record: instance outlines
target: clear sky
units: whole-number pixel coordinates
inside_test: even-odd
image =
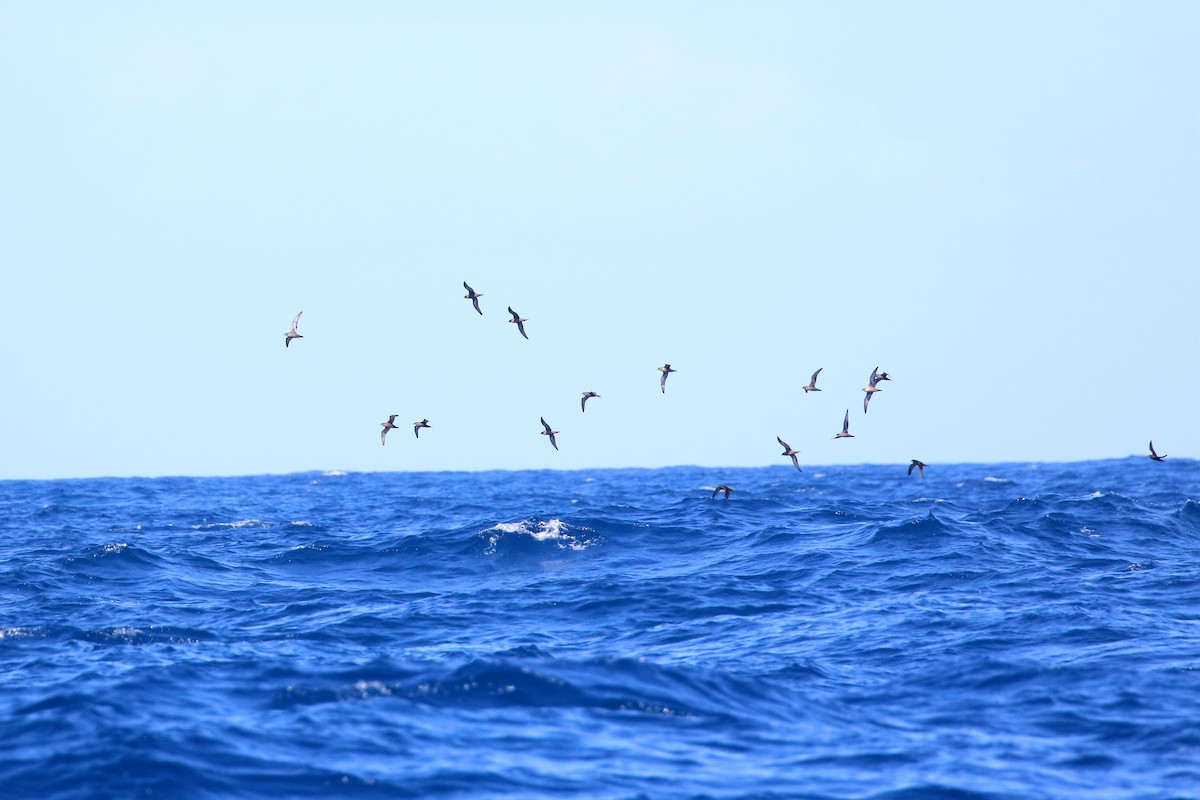
[[[801,464],[1084,460],[1147,453],[1147,440],[1172,457],[1200,456],[1200,3],[1067,2],[799,3],[55,2],[0,2],[0,364],[0,478],[247,474],[317,470],[433,470],[785,464],[776,435],[801,450]],[[863,415],[861,390],[876,365],[893,376]],[[539,435],[541,415],[560,432],[558,453]],[[527,319],[528,342],[506,321],[508,304]],[[285,349],[282,336],[300,309],[302,338]],[[392,412],[401,426],[381,448],[378,426]],[[464,298],[464,279],[483,295],[481,318]],[[854,439],[833,441],[848,407]],[[800,391],[819,366],[821,394]],[[415,440],[410,423],[427,416],[432,427]],[[661,394],[658,366],[677,368]],[[583,390],[602,394],[580,413]]]

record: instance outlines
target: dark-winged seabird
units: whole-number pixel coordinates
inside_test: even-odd
[[[413,422],[414,434],[419,439],[419,430],[422,428],[427,428],[431,427],[427,418],[417,422]]]
[[[800,451],[792,448],[777,435],[777,440],[784,449],[784,451],[781,455],[790,457],[797,470],[802,471],[802,470],[798,462],[797,455]]]
[[[397,415],[395,414],[391,414],[386,422],[381,423],[382,428],[381,435],[381,445],[386,445],[386,436],[389,431],[398,427],[393,423]]]
[[[822,391],[816,385],[817,378],[823,368],[819,368],[812,376],[808,385],[804,386],[803,389],[806,394],[815,391],[817,392]]]
[[[847,408],[845,415],[842,431],[836,434],[834,438],[853,438],[853,434],[850,434],[848,430],[849,425],[848,412]]]
[[[526,333],[523,324],[526,319],[520,317],[509,305],[508,312],[512,315],[512,319],[508,320],[508,322],[516,324],[522,336],[527,339],[529,338]]]
[[[873,394],[882,390],[876,386],[880,379],[878,375],[878,366],[872,372],[870,379],[869,385],[862,390],[867,393],[864,399],[864,413],[866,413],[869,402]]]
[[[468,295],[464,296],[464,299],[469,299],[471,300],[476,311],[482,316],[482,312],[480,308],[478,298],[482,296],[482,293],[476,293],[464,280],[463,284],[464,288],[468,291]]]
[[[555,436],[558,432],[551,429],[550,425],[541,416],[540,421],[544,428],[540,435],[547,435],[551,443],[557,451],[558,450],[555,438]]]
[[[290,331],[285,333],[285,347],[290,346],[290,341],[296,338],[304,338],[297,330],[298,322],[303,312],[301,311],[293,319]]]
[[[926,464],[916,459],[912,459],[907,472],[910,477],[914,468],[916,468],[923,479],[924,475],[923,471]]]
[[[890,381],[891,379],[887,372],[880,372],[877,376],[877,381]]]
[[[733,490],[732,488],[726,485],[722,484],[718,484],[714,490],[712,496],[714,499],[718,493],[724,492],[724,499],[728,499],[730,494]]]
[[[581,410],[586,413],[586,403],[588,399],[593,398],[600,398],[600,395],[592,391],[586,391],[582,393],[581,404]]]
[[[668,363],[661,367],[657,370],[663,373],[660,382],[660,386],[663,393],[665,393],[665,385],[669,374],[678,370],[673,369],[669,363]]]
[[[1152,440],[1149,444],[1150,453],[1149,457],[1153,460],[1161,462],[1168,456],[1164,455],[1160,456],[1155,451]]]

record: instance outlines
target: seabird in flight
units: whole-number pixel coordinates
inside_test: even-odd
[[[777,435],[777,440],[784,449],[784,451],[781,455],[790,457],[797,470],[802,471],[802,470],[798,462],[797,455],[800,451],[792,448]]]
[[[728,499],[730,494],[733,490],[732,488],[726,485],[722,484],[718,484],[713,492],[712,497],[715,498],[718,493],[724,492],[724,499]]]
[[[529,338],[525,332],[523,322],[528,320],[520,317],[509,305],[508,312],[512,315],[512,319],[508,320],[508,322],[516,324],[522,336],[527,339]]]
[[[814,372],[808,385],[804,386],[803,389],[806,394],[813,391],[817,392],[822,391],[816,385],[817,378],[823,368],[819,368],[816,372]]]
[[[669,363],[668,363],[661,367],[657,370],[663,373],[660,382],[660,386],[664,394],[665,392],[665,384],[670,373],[677,371],[677,370],[673,369]]]
[[[1168,456],[1165,455],[1159,456],[1156,452],[1153,446],[1153,442],[1151,440],[1149,444],[1150,453],[1149,457],[1153,460],[1161,462]]]
[[[464,299],[469,299],[471,300],[476,311],[482,316],[482,312],[480,308],[478,299],[483,294],[475,292],[464,280],[463,284],[464,288],[468,291],[468,295],[464,296]]]
[[[592,391],[586,391],[582,393],[581,406],[581,410],[586,413],[586,404],[587,400],[594,397],[596,398],[600,398],[600,395]]]
[[[290,341],[296,338],[304,338],[297,330],[298,322],[303,312],[301,310],[294,318],[291,326],[291,330],[285,333],[285,347],[290,346]]]
[[[916,459],[912,459],[908,469],[907,474],[911,476],[913,469],[916,468],[923,479],[924,475],[923,470],[926,464]]]
[[[540,421],[544,428],[540,435],[547,435],[551,443],[557,451],[558,450],[555,438],[555,436],[558,432],[551,429],[550,425],[541,416]]]
[[[381,445],[386,445],[386,436],[389,431],[398,427],[393,423],[397,415],[395,414],[391,414],[386,422],[381,423],[382,428],[381,435]]]
[[[878,373],[878,366],[872,372],[869,385],[862,390],[867,393],[864,399],[864,413],[866,413],[869,402],[873,394],[882,390],[876,386],[880,379]]]
[[[842,431],[836,434],[834,438],[853,438],[853,434],[850,434],[848,430],[849,425],[848,412],[847,408],[844,420]]]
[[[414,435],[419,439],[419,430],[422,428],[427,428],[431,427],[428,422],[427,418],[420,421],[413,423]]]

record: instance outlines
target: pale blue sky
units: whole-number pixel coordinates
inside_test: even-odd
[[[802,450],[801,464],[1073,460],[1144,454],[1148,439],[1175,458],[1200,454],[1200,322],[1200,3],[795,3],[30,3],[0,2],[0,258],[6,277],[0,299],[0,478],[288,472],[313,469],[409,470],[785,464],[776,435]],[[875,365],[894,376],[863,415],[861,390]],[[527,342],[506,321],[508,304],[529,319]],[[305,338],[284,349],[283,335],[298,310]],[[482,293],[483,318],[462,298],[464,279]],[[379,446],[379,422],[395,412],[402,427]],[[559,453],[539,434],[542,415],[559,431]],[[667,361],[679,370],[660,394],[657,368]],[[847,407],[855,439],[833,441]],[[434,426],[415,441],[409,424],[426,416]],[[819,366],[821,394],[800,391]],[[581,391],[601,393],[580,413]]]

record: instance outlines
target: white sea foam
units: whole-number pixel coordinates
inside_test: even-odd
[[[129,547],[128,543],[113,543],[111,544],[104,545],[101,552],[105,554],[119,553]]]
[[[272,527],[273,523],[259,519],[248,519],[229,522],[202,523],[188,526],[194,530],[226,530],[253,527],[260,527],[265,528]]]
[[[28,638],[38,635],[41,629],[38,627],[11,627],[7,628],[0,628],[0,640],[18,638]]]
[[[540,521],[525,520],[518,522],[497,524],[481,533],[489,534],[487,552],[492,555],[502,535],[526,535],[538,541],[554,542],[559,548],[580,551],[590,546],[594,541],[571,532],[574,531],[588,531],[588,529],[574,527],[557,518]]]

